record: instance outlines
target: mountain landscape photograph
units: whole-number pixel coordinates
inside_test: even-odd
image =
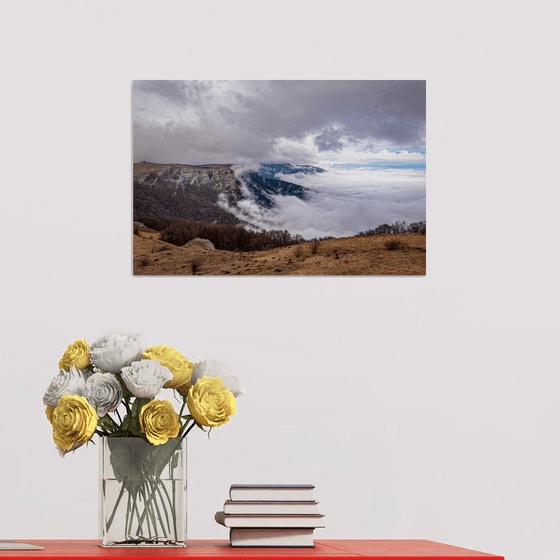
[[[133,81],[133,211],[132,240],[133,275],[426,275],[426,82],[416,81],[151,81]]]

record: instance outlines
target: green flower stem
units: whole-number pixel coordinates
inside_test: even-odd
[[[167,534],[159,508],[157,501],[157,496],[154,488],[152,488],[149,497],[149,502],[151,509],[152,515],[155,519],[154,523],[156,523],[156,535],[157,533],[157,521],[159,521],[161,527],[163,532],[163,536],[166,536]],[[163,508],[166,513],[167,514],[165,508]],[[157,481],[155,484],[157,485]]]
[[[158,495],[154,496],[154,502],[158,515],[163,532],[166,537],[169,538],[171,530],[171,527],[169,521],[169,516],[166,505],[163,501],[162,495],[160,490]],[[158,496],[161,503],[161,508],[165,515],[165,519],[167,523],[167,529],[165,528],[164,519],[160,512],[160,509],[158,505]],[[157,481],[155,484],[157,490],[159,490],[159,484]]]
[[[150,511],[149,506],[150,508],[149,502],[146,497],[146,493],[144,488],[144,484],[141,486],[141,490],[144,501],[144,508],[141,519],[139,516],[139,525],[141,525],[144,518],[145,518],[149,529],[149,535],[152,539],[152,533],[150,529],[150,520],[153,527],[153,534],[157,537],[157,521],[154,516],[153,511]]]
[[[175,540],[176,541],[178,536],[176,518],[176,481],[172,479],[172,489],[173,499],[171,507],[172,507],[173,517],[172,516],[173,521]],[[169,500],[169,496],[168,494],[168,498]]]
[[[177,542],[179,533],[176,515],[178,509],[176,494],[178,488],[175,481],[171,480],[171,488],[167,488],[167,476],[175,463],[173,458],[183,443],[183,439],[196,424],[193,420],[185,426],[183,436],[175,440],[162,450],[156,447],[145,455],[126,447],[122,453],[116,452],[119,447],[115,446],[115,455],[111,454],[111,463],[117,475],[117,479],[121,481],[111,515],[106,524],[105,531],[108,535],[110,527],[115,525],[114,521],[118,509],[123,510],[120,506],[125,491],[128,495],[124,527],[125,532],[123,544],[137,544],[148,542]],[[114,437],[118,432],[112,432],[110,436]],[[117,443],[118,439],[111,442]]]
[[[160,498],[161,503],[165,516],[167,524],[167,533],[171,532],[171,527],[170,523],[169,516],[162,492],[161,493],[160,482],[165,491],[165,484],[158,477],[154,483],[155,490],[156,490]],[[173,518],[175,513],[172,509],[172,516]],[[156,503],[156,509],[157,507],[157,500]],[[159,514],[159,509],[158,512]]]
[[[124,397],[122,401],[127,411],[127,415],[131,415],[131,411],[130,406],[128,400],[129,402],[129,397],[126,397],[125,399]]]
[[[172,489],[173,495],[172,499],[164,483],[162,485],[163,490],[167,499],[167,503],[169,504],[172,517],[171,517],[173,525],[173,529],[175,538],[176,541],[178,537],[177,523],[177,519],[176,517],[177,509],[175,496],[176,488],[176,481],[172,479]],[[161,498],[161,499],[163,503],[163,498]]]
[[[183,402],[179,413],[179,417],[180,419],[182,415],[187,401],[187,396],[183,397]]]
[[[111,416],[107,413],[102,417],[101,416],[100,421],[104,424],[103,428],[107,433],[107,435],[112,434],[120,430],[120,427]],[[110,426],[105,425],[108,423]]]
[[[130,509],[129,516],[129,523],[127,528],[126,535],[127,539],[133,539],[134,512],[136,508],[137,511],[138,489],[129,489],[129,505]],[[143,524],[139,523],[139,528]],[[138,530],[135,532],[138,533]]]
[[[157,526],[155,518],[153,512],[153,507],[151,503],[153,498],[153,494],[151,492],[149,498],[146,497],[143,487],[142,491],[144,498],[144,509],[142,513],[141,520],[140,518],[139,523],[143,522],[144,518],[148,515],[148,516],[152,516],[152,521],[155,531],[157,536]],[[152,508],[152,510],[149,509]]]
[[[128,495],[127,508],[125,520],[125,537],[127,540],[130,539],[130,536],[132,521],[130,514],[131,510],[131,502],[132,498],[131,493],[129,488]]]
[[[125,490],[125,483],[123,482],[122,481],[120,491],[115,505],[113,509],[113,511],[108,521],[107,522],[106,528],[106,532],[108,532],[112,524],[117,510]]]
[[[188,419],[182,427],[181,427],[177,437],[179,438],[183,438],[185,434],[184,433],[188,425],[188,421],[189,423]]]
[[[138,523],[137,531],[136,532],[138,536],[142,536],[143,534],[143,526],[141,522],[140,521],[140,514],[138,506],[138,500],[135,499],[139,496],[136,492],[135,498],[133,501],[133,514],[136,513],[136,516],[139,522]],[[150,539],[151,537],[151,530],[150,525],[147,518],[146,523],[148,532]]]
[[[186,438],[186,437],[191,430],[196,424],[196,421],[193,420],[192,424],[188,427],[184,433],[180,433],[183,432],[188,424],[189,423],[184,423],[186,424],[182,427],[180,432],[178,436],[180,438]]]

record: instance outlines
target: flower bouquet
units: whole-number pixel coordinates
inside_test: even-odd
[[[137,334],[109,333],[90,345],[84,340],[77,340],[68,346],[59,363],[59,372],[47,388],[43,399],[57,449],[62,457],[91,441],[94,434],[101,436],[99,529],[101,544],[105,546],[161,545],[186,546],[186,436],[194,426],[211,429],[225,424],[236,411],[236,398],[246,393],[229,367],[219,361],[201,359],[195,364],[174,348],[164,345],[143,348]],[[172,402],[155,398],[164,389],[170,389],[180,409],[177,413]]]

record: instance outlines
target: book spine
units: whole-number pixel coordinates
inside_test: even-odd
[[[228,500],[224,502],[223,512],[227,514],[264,515],[274,515],[291,514],[296,515],[319,514],[318,507],[318,502],[306,502],[278,501],[274,502],[252,501],[234,501]]]
[[[324,515],[309,514],[309,515],[246,515],[229,515],[219,510],[215,515],[215,519],[218,523],[231,528],[243,527],[256,528],[264,527],[281,528],[317,528],[325,526],[321,523]]]
[[[230,531],[230,542],[232,546],[245,547],[288,547],[292,548],[301,547],[309,548],[315,546],[313,538],[313,528],[286,529],[268,528],[269,529],[247,528],[232,528]]]
[[[298,490],[294,490],[290,491],[286,490],[272,490],[268,491],[258,489],[252,490],[246,489],[248,490],[230,490],[229,499],[234,502],[239,501],[268,502],[286,501],[295,502],[303,502],[307,503],[315,501],[312,492],[309,490],[304,491]]]

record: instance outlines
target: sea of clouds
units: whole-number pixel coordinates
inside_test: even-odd
[[[355,168],[330,167],[325,173],[309,174],[300,173],[284,175],[278,174],[276,178],[312,189],[309,200],[304,201],[292,196],[274,196],[275,207],[271,209],[264,208],[251,199],[248,189],[242,187],[247,198],[235,208],[229,207],[225,201],[221,202],[222,206],[242,219],[248,221],[257,228],[268,230],[286,230],[293,234],[298,234],[307,239],[326,236],[347,237],[376,227],[381,224],[402,221],[409,223],[426,219],[426,192],[425,169],[381,168],[372,165]],[[235,173],[243,184],[242,174],[249,166],[235,166]]]

